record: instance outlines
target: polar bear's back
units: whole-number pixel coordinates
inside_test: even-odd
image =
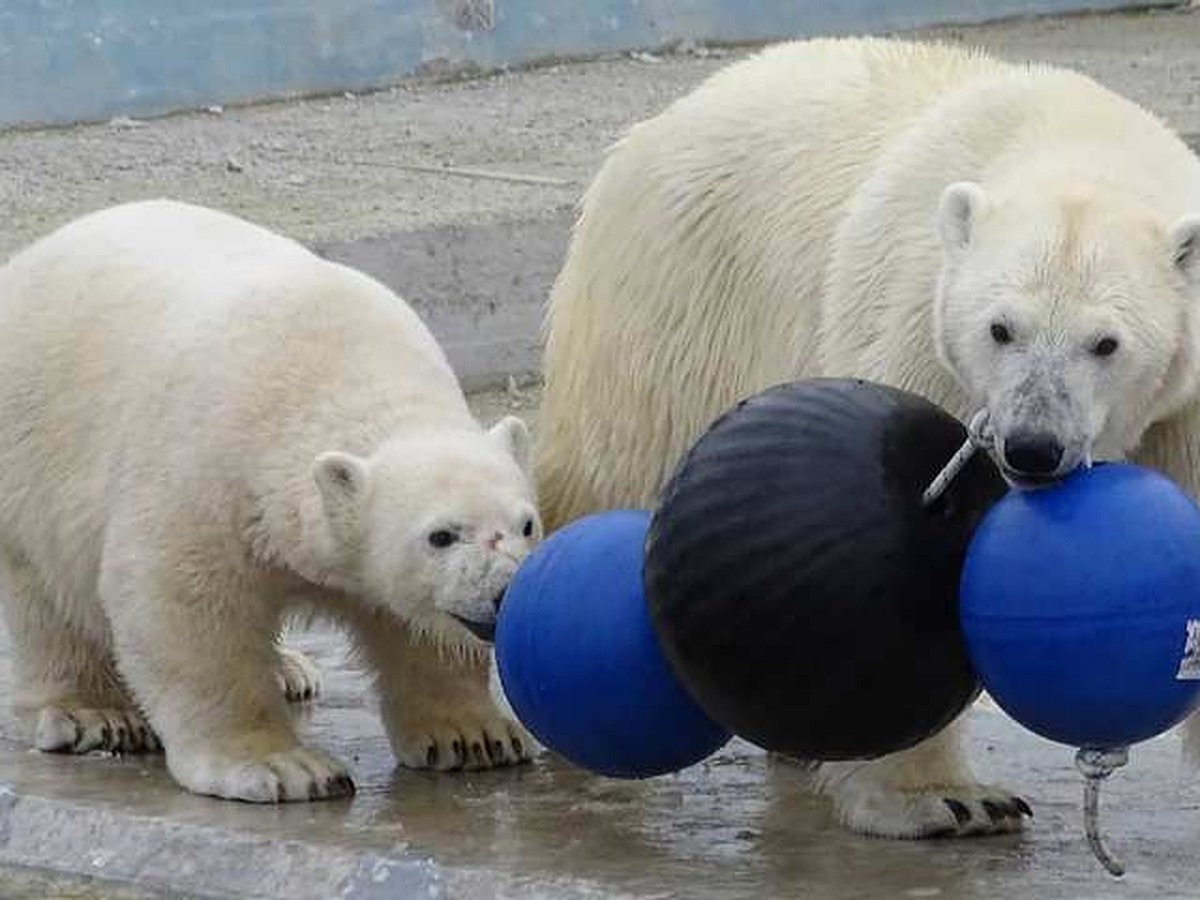
[[[441,350],[415,314],[384,287],[357,272],[321,259],[297,243],[232,215],[184,203],[158,200],[125,204],[78,218],[17,255],[0,272],[0,322],[50,342],[62,339],[64,329],[74,337],[103,334],[117,346],[130,342],[171,345],[213,343],[212,351],[242,351],[229,341],[231,331],[270,329],[281,342],[311,331],[313,315],[333,325],[335,336],[367,343],[395,341],[401,332],[413,355],[444,362]],[[155,353],[140,358],[140,363],[153,364]],[[126,359],[124,364],[137,367],[139,359]]]
[[[539,421],[538,481],[543,511],[551,527],[595,508],[650,503],[674,461],[717,412],[749,393],[789,376],[812,351],[830,246],[843,209],[884,148],[943,93],[964,82],[1016,69],[972,51],[869,39],[808,41],[778,45],[723,70],[653,119],[637,125],[613,148],[585,197],[567,260],[555,284],[546,324],[546,393]]]
[[[414,312],[388,289],[359,272],[323,260],[295,242],[233,216],[205,208],[168,201],[147,201],[115,207],[80,218],[29,247],[0,271],[0,386],[55,382],[57,396],[86,396],[101,407],[107,397],[128,410],[135,399],[159,395],[153,385],[168,379],[174,387],[173,403],[187,403],[191,391],[202,408],[224,407],[231,414],[245,404],[265,412],[339,390],[359,381],[419,385],[435,399],[462,397],[441,348]]]
[[[1185,146],[1148,113],[1077,73],[1051,67],[1013,65],[964,48],[873,39],[836,39],[781,44],[730,66],[654,118],[637,125],[612,149],[585,196],[564,267],[556,280],[545,325],[545,388],[536,458],[540,502],[549,528],[599,508],[650,504],[680,455],[720,411],[765,386],[806,374],[846,375],[893,380],[948,404],[958,388],[935,362],[929,321],[940,250],[934,225],[939,191],[953,180],[980,180],[1037,152],[1059,169],[1080,158],[1122,173],[1123,190],[1139,190],[1149,205],[1183,205],[1193,196],[1196,162]],[[899,371],[886,370],[882,348],[886,342],[907,343],[911,352],[895,355]]]

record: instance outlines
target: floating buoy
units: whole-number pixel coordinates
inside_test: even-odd
[[[642,778],[677,771],[707,758],[730,739],[730,733],[710,720],[675,679],[651,626],[642,586],[643,550],[650,514],[638,511],[610,511],[579,519],[550,536],[526,559],[506,591],[496,630],[496,663],[505,695],[523,725],[542,743],[576,765],[611,777]]]
[[[925,505],[923,493],[967,436],[963,425],[939,407],[911,393],[858,380],[814,379],[787,384],[753,396],[717,420],[678,465],[655,512],[646,549],[646,585],[653,621],[675,673],[711,717],[734,733],[770,750],[815,760],[875,757],[910,747],[946,726],[980,690],[959,627],[958,586],[967,543],[986,508],[1004,492],[1004,483],[986,454],[969,458],[933,505]]]
[[[1046,738],[1081,749],[1077,761],[1088,780],[1089,840],[1108,869],[1118,875],[1124,868],[1100,844],[1096,823],[1098,782],[1127,760],[1127,747],[1170,729],[1200,704],[1200,509],[1174,482],[1155,472],[1134,465],[1109,463],[1078,471],[1053,488],[1011,492],[987,513],[971,544],[963,571],[961,617],[970,656],[989,694],[1016,721]]]

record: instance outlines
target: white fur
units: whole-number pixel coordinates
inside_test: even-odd
[[[335,796],[353,787],[342,763],[299,745],[283,703],[316,692],[315,671],[275,641],[284,613],[294,607],[343,621],[377,677],[391,743],[403,764],[447,768],[512,763],[526,754],[525,734],[489,698],[487,648],[461,623],[494,621],[494,602],[541,531],[524,470],[525,427],[512,418],[485,432],[473,419],[443,353],[412,310],[382,285],[353,270],[320,260],[297,244],[226,214],[158,200],[121,206],[81,218],[33,245],[0,269],[0,571],[6,586],[4,611],[14,642],[18,708],[30,719],[38,746],[51,750],[153,749],[161,737],[171,774],[192,791],[261,802]],[[441,549],[430,544],[430,532],[450,530],[456,539]]]
[[[1001,445],[1024,432],[1049,432],[1063,442],[1062,470],[1098,457],[1138,454],[1193,490],[1200,486],[1196,291],[1200,164],[1179,139],[1147,112],[1076,73],[1047,67],[1010,65],[961,49],[869,39],[811,41],[776,46],[726,69],[655,118],[635,126],[613,149],[587,192],[566,261],[554,288],[546,326],[545,391],[535,463],[542,512],[551,528],[595,509],[651,504],[681,454],[719,412],[772,383],[807,375],[858,376],[919,392],[962,418],[987,403]],[[1018,806],[1005,792],[976,785],[952,730],[913,750],[867,765],[826,767],[823,781],[844,820],[860,831],[899,836],[1009,829],[1021,819],[1015,814],[947,822],[947,807]],[[990,330],[1001,319],[1013,329],[1013,342],[1000,347]],[[1105,335],[1119,339],[1119,351],[1102,359],[1094,350]]]

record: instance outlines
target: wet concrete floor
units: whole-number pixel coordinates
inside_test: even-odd
[[[983,777],[1018,788],[1034,805],[1036,817],[1025,835],[955,841],[899,842],[852,836],[833,823],[828,803],[807,793],[804,773],[739,741],[685,773],[639,782],[616,781],[583,773],[545,755],[522,769],[443,775],[396,770],[364,679],[347,664],[341,639],[329,632],[307,632],[296,639],[326,671],[326,693],[298,713],[310,741],[348,760],[360,790],[353,800],[265,808],[186,795],[168,780],[160,758],[63,757],[32,753],[16,740],[12,721],[4,720],[0,745],[0,861],[206,896],[305,897],[594,897],[689,898],[816,897],[1076,898],[1193,897],[1199,893],[1196,858],[1200,843],[1200,778],[1188,773],[1173,735],[1136,748],[1130,765],[1106,785],[1105,826],[1130,868],[1124,880],[1112,880],[1093,861],[1081,835],[1080,784],[1069,749],[1040,740],[1012,723],[985,701],[973,711],[973,751]],[[61,896],[109,896],[102,887],[84,885]]]

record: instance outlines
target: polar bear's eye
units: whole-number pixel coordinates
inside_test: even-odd
[[[1113,355],[1119,347],[1119,341],[1115,338],[1110,336],[1103,338],[1096,342],[1092,350],[1093,354],[1098,357],[1107,357]]]
[[[441,549],[450,546],[459,540],[459,535],[452,531],[447,529],[439,529],[429,533],[428,540],[431,546]]]
[[[522,533],[524,537],[532,537],[534,530],[534,524],[531,518],[525,521]]]
[[[1012,339],[1011,333],[1007,326],[997,322],[990,325],[990,333],[993,340],[1000,345],[1005,345],[1011,343]]]

